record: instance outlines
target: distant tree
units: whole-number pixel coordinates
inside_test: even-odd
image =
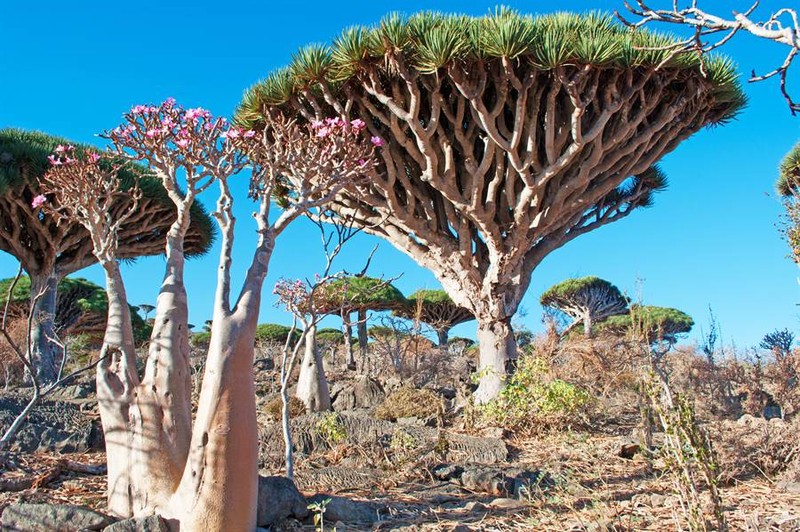
[[[585,336],[591,337],[593,323],[615,315],[627,313],[629,300],[620,291],[616,286],[605,280],[591,276],[580,278],[568,279],[555,285],[543,293],[539,300],[543,306],[563,313],[571,317],[573,321],[561,334],[566,334],[582,322]]]
[[[629,313],[621,315],[612,316],[597,323],[596,327],[598,331],[605,331],[618,334],[632,334],[647,341],[654,348],[654,352],[658,357],[670,350],[683,334],[689,333],[694,325],[694,320],[687,314],[675,308],[639,305],[635,304],[630,307]]]
[[[455,326],[475,319],[474,315],[467,309],[456,305],[444,290],[418,290],[407,298],[407,305],[394,311],[398,315],[410,319],[419,321],[428,325],[437,333],[439,348],[447,349],[449,331]]]
[[[297,341],[302,333],[302,330],[294,329],[292,327],[280,324],[268,323],[263,324],[258,324],[256,331],[256,341],[275,342],[273,343],[285,344],[291,335],[292,342]]]
[[[107,301],[105,289],[85,279],[66,277],[61,280],[57,287],[57,306],[53,321],[54,331],[63,340],[70,336],[81,334],[97,340],[97,345],[101,343],[107,320]],[[29,311],[31,298],[30,288],[31,282],[29,276],[22,276],[16,283],[11,303],[8,308],[8,319],[24,318]],[[138,342],[145,340],[149,334],[149,328],[141,317],[135,312],[136,308],[131,306],[131,312],[134,336]],[[4,305],[8,289],[14,278],[0,280],[0,305]]]
[[[296,53],[291,66],[276,71],[246,93],[235,117],[241,125],[257,125],[276,110],[312,123],[328,112],[363,121],[383,146],[379,176],[354,193],[341,193],[329,207],[342,219],[353,219],[365,231],[382,237],[432,271],[455,303],[470,310],[478,321],[480,384],[473,397],[481,404],[497,396],[504,384],[507,364],[517,353],[511,322],[531,281],[532,272],[553,251],[576,238],[652,204],[656,192],[665,188],[665,180],[652,166],[703,126],[725,123],[745,104],[733,64],[721,58],[700,59],[687,53],[666,62],[675,39],[642,31],[631,31],[605,16],[562,14],[526,16],[504,8],[482,17],[424,13],[407,17],[391,15],[372,27],[350,27],[329,46],[309,46]]]
[[[759,344],[761,348],[773,352],[778,360],[790,355],[795,336],[792,332],[787,329],[783,329],[781,330],[776,330],[765,335]]]
[[[64,277],[97,262],[92,252],[92,241],[86,229],[79,223],[41,215],[42,202],[58,202],[54,194],[43,195],[38,181],[52,165],[49,159],[59,147],[63,149],[74,144],[63,138],[15,129],[1,129],[0,134],[0,250],[7,252],[19,260],[31,281],[31,302],[35,304],[35,319],[31,341],[31,357],[41,383],[53,382],[57,372],[56,358],[61,350],[51,340],[54,336],[54,318],[57,306],[57,286]],[[156,178],[148,177],[141,167],[129,164],[119,170],[124,190],[137,181],[142,194],[135,211],[120,230],[118,258],[123,259],[163,253],[167,231],[175,219],[175,207]],[[192,222],[187,232],[186,251],[189,256],[201,255],[207,251],[215,235],[212,221],[200,205],[196,203],[192,209]],[[112,218],[126,211],[132,203],[120,195],[111,208]],[[76,153],[92,153],[97,148],[74,143]]]
[[[351,314],[356,313],[355,321],[361,357],[365,360],[368,351],[368,344],[367,323],[369,311],[382,311],[398,309],[404,307],[407,303],[403,294],[388,281],[363,275],[346,277],[333,280],[322,287],[319,298],[318,307],[323,314],[339,314],[343,321],[343,331],[345,342],[349,349],[348,340],[352,335],[351,329],[353,322]],[[355,362],[351,349],[348,353],[347,365],[351,365]]]

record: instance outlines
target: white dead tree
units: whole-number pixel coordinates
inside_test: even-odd
[[[723,46],[739,32],[749,33],[757,37],[788,46],[789,50],[782,64],[767,73],[759,74],[753,68],[749,81],[756,82],[778,77],[780,81],[780,90],[793,115],[800,111],[800,103],[793,100],[786,85],[788,70],[800,51],[800,20],[796,9],[782,8],[773,11],[766,17],[755,18],[760,2],[756,0],[746,11],[740,12],[732,10],[729,18],[718,14],[711,13],[700,8],[698,0],[693,0],[682,7],[677,0],[673,1],[671,9],[654,9],[644,2],[637,0],[635,8],[627,1],[623,2],[629,12],[639,18],[635,21],[629,21],[615,11],[618,18],[630,27],[636,29],[653,22],[661,22],[681,25],[693,28],[694,32],[690,38],[670,44],[663,48],[672,54],[663,59],[664,64],[676,54],[689,53],[701,55]]]
[[[105,134],[113,144],[115,156],[145,162],[161,182],[176,207],[176,219],[165,238],[166,272],[156,304],[153,330],[143,376],[136,371],[127,298],[114,254],[118,225],[105,207],[107,194],[134,193],[117,183],[113,169],[106,172],[94,157],[58,156],[45,181],[66,212],[80,220],[91,234],[95,253],[106,269],[109,316],[103,350],[105,362],[97,368],[98,395],[109,460],[108,495],[109,511],[122,517],[161,514],[181,530],[254,530],[256,523],[257,481],[257,436],[253,366],[255,336],[263,283],[276,239],[293,220],[364,177],[374,178],[373,147],[361,139],[360,128],[342,121],[323,136],[274,114],[257,131],[232,128],[203,109],[182,109],[170,99],[158,106],[136,106],[127,114],[123,125]],[[198,194],[216,183],[220,191],[215,213],[222,239],[210,341],[196,414],[192,423],[187,296],[184,284],[184,241],[190,221],[190,209]],[[238,298],[231,298],[231,271],[235,220],[229,179],[248,165],[253,168],[248,194],[257,201],[258,242]],[[284,208],[278,216],[269,217],[274,197]],[[94,195],[81,201],[80,194],[94,190]],[[77,184],[74,189],[62,185],[71,180]]]

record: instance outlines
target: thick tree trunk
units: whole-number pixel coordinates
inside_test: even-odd
[[[309,412],[316,412],[327,411],[331,409],[331,401],[329,388],[324,370],[322,357],[316,341],[316,325],[306,328],[305,349],[297,384],[296,397],[305,404]]]
[[[57,286],[62,277],[52,271],[30,275],[31,287],[30,291],[34,317],[30,335],[30,351],[31,362],[40,385],[47,385],[56,381],[58,373],[58,357],[63,353],[52,340],[55,336],[55,318],[57,307]],[[26,381],[30,382],[30,376],[26,375]]]
[[[225,317],[215,316],[189,456],[179,487],[171,501],[168,516],[179,521],[181,532],[221,530],[250,531],[255,529],[258,485],[258,444],[253,367],[255,333],[258,313],[241,312]]]
[[[101,263],[105,272],[108,303],[108,318],[100,362],[96,371],[98,407],[104,431],[108,474],[107,500],[110,513],[122,517],[132,516],[142,506],[147,505],[141,500],[144,495],[138,486],[139,476],[148,474],[147,461],[150,457],[133,443],[141,429],[141,416],[137,406],[135,390],[139,381],[137,370],[130,311],[118,264],[114,260]]]
[[[473,396],[476,404],[484,404],[497,397],[504,385],[508,362],[516,358],[516,343],[509,319],[497,320],[482,319],[478,316],[479,324],[477,334],[479,346],[479,364],[478,371],[480,375],[480,383]]]
[[[591,313],[588,309],[584,314],[583,320],[584,330],[584,334],[586,338],[591,338],[592,334],[592,324]]]
[[[367,318],[367,313],[366,309],[359,309],[357,313],[358,322],[357,323],[357,330],[360,353],[362,360],[366,361],[367,357],[368,349]]]
[[[352,343],[352,326],[350,320],[349,313],[342,313],[342,327],[344,339],[345,353],[345,361],[346,369],[352,370],[356,370],[356,362],[354,350]]]
[[[442,349],[447,349],[448,342],[449,338],[449,329],[443,328],[436,331],[438,338],[438,346]]]

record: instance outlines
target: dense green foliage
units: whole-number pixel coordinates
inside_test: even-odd
[[[776,188],[779,193],[784,196],[789,196],[797,192],[800,185],[800,143],[797,143],[787,155],[783,159],[779,167],[779,176],[776,184]]]
[[[406,305],[406,300],[402,293],[390,283],[384,280],[365,276],[351,276],[340,279],[336,279],[322,286],[318,293],[318,305],[325,313],[337,313],[341,309],[350,312],[358,310],[386,310]]]
[[[256,341],[269,342],[273,342],[285,344],[291,333],[292,336],[292,341],[295,342],[299,339],[302,334],[301,330],[295,328],[293,332],[291,327],[278,324],[269,323],[265,324],[258,324],[256,332]]]
[[[623,334],[633,333],[643,336],[651,343],[662,341],[673,343],[677,340],[677,335],[690,332],[694,324],[693,319],[685,313],[675,308],[638,305],[632,305],[628,314],[609,317],[597,324],[597,330]]]
[[[544,292],[540,298],[540,303],[544,306],[551,306],[559,300],[567,300],[575,298],[576,295],[594,289],[602,289],[607,291],[610,296],[620,300],[625,300],[627,299],[615,285],[603,279],[593,276],[568,279],[553,286]]]
[[[519,358],[516,370],[509,378],[507,384],[500,393],[498,398],[480,407],[483,418],[492,423],[497,423],[513,430],[527,430],[556,421],[558,426],[572,422],[589,401],[590,397],[586,391],[563,380],[548,377],[549,369],[546,360],[533,352],[529,352]]]
[[[730,119],[746,103],[733,64],[727,59],[713,56],[702,59],[694,54],[672,54],[669,45],[677,42],[675,37],[643,30],[631,31],[607,15],[596,13],[585,15],[558,13],[539,16],[522,15],[506,8],[499,8],[494,13],[481,17],[425,12],[410,16],[391,14],[373,27],[356,26],[346,29],[330,46],[312,45],[297,52],[289,66],[276,71],[247,91],[236,113],[236,121],[249,127],[259,124],[263,116],[263,106],[284,106],[294,95],[309,90],[347,91],[349,84],[363,84],[361,76],[365,71],[376,71],[387,80],[396,76],[392,66],[399,63],[424,75],[434,75],[441,69],[460,64],[468,71],[472,65],[508,59],[527,64],[534,70],[548,70],[565,65],[592,65],[607,69],[661,68],[685,70],[688,75],[701,75],[701,61],[705,61],[705,70],[713,88],[718,111],[715,122]]]
[[[341,330],[333,328],[323,328],[317,330],[316,337],[319,344],[339,345],[344,344],[344,335]]]
[[[107,309],[107,296],[104,288],[83,278],[65,277],[58,283],[58,304],[54,323],[57,328],[66,327],[66,334],[77,335],[87,332],[102,335],[105,325]],[[21,276],[12,292],[10,313],[17,315],[27,315],[31,296],[31,285],[29,276]],[[149,336],[151,328],[138,313],[136,307],[130,306],[134,335],[137,342],[145,341]],[[0,305],[5,305],[13,278],[0,280]],[[82,330],[82,327],[90,327],[91,331]],[[80,312],[84,316],[76,316]]]

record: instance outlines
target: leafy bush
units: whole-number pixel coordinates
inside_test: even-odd
[[[316,424],[316,430],[320,437],[330,446],[336,445],[342,443],[346,440],[347,436],[346,428],[338,414],[334,412],[326,412]]]
[[[484,420],[502,425],[515,430],[523,430],[545,422],[565,421],[569,423],[586,407],[590,399],[589,394],[581,388],[560,379],[548,378],[549,366],[545,359],[532,353],[521,356],[516,371],[511,375],[505,387],[498,398],[480,407]]]
[[[426,418],[437,414],[441,402],[439,397],[431,391],[416,389],[410,386],[406,386],[390,394],[382,404],[376,408],[374,415],[378,419],[395,421],[399,418],[409,417]]]

